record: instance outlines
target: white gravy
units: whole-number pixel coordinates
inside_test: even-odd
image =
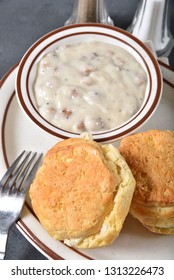
[[[55,50],[45,55],[40,61],[38,65],[37,75],[34,86],[35,96],[37,108],[40,114],[53,125],[66,130],[80,133],[84,131],[97,132],[108,130],[117,127],[125,122],[137,112],[141,106],[143,101],[147,85],[147,77],[143,68],[131,54],[122,48],[107,43],[94,41],[61,46]]]

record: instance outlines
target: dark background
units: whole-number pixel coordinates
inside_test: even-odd
[[[15,64],[19,62],[23,55],[34,42],[42,36],[52,30],[64,25],[64,23],[69,17],[72,10],[73,0],[0,0],[0,78],[2,78],[7,71]],[[7,247],[6,259],[10,260],[35,259],[46,259],[43,255],[38,252],[22,235],[17,229],[15,225],[13,225],[10,231]],[[106,0],[107,6],[111,17],[114,21],[114,24],[119,27],[125,29],[129,26],[132,21],[134,15],[138,4],[140,0]],[[170,0],[170,24],[171,32],[174,37],[174,0]],[[174,67],[174,48],[169,57],[169,64]]]

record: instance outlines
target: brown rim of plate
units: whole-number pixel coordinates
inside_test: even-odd
[[[17,223],[19,227],[30,240],[38,247],[48,256],[53,259],[58,260],[63,260],[63,258],[56,253],[54,252],[39,240],[31,231],[21,219],[19,219]],[[9,98],[4,114],[2,125],[1,133],[2,143],[2,151],[4,160],[7,167],[9,166],[7,152],[5,142],[5,125],[8,112],[10,106],[12,101],[15,96],[15,91],[14,91]],[[6,81],[7,79],[13,71],[17,68],[18,64],[17,64],[11,68],[4,76],[0,81],[0,89]],[[84,254],[83,254],[75,249],[68,247],[71,250],[75,251],[76,253],[89,260],[94,260],[88,256]],[[174,72],[174,68],[165,64],[160,61],[159,60],[159,64],[163,65],[166,68]],[[32,215],[33,215],[29,205],[26,202],[26,206],[29,210]],[[171,82],[167,81],[165,82],[171,86]],[[172,84],[172,87],[174,87],[174,84]]]
[[[56,132],[46,127],[35,118],[28,109],[23,99],[20,84],[21,76],[24,65],[29,56],[36,47],[46,39],[64,30],[69,29],[80,27],[94,27],[105,28],[120,32],[129,37],[142,47],[146,52],[151,59],[155,68],[157,77],[157,86],[156,95],[154,100],[146,115],[142,118],[135,124],[131,127],[124,131],[117,134],[118,135],[107,136],[108,133],[111,133],[123,127],[131,122],[141,113],[144,108],[150,97],[150,93],[152,86],[152,79],[149,68],[146,62],[140,53],[136,49],[126,42],[119,38],[115,36],[98,32],[80,32],[67,35],[57,39],[46,46],[38,53],[31,63],[27,75],[26,87],[27,91],[28,98],[32,106],[38,115],[47,123],[53,127],[58,129],[63,132],[69,133],[72,137],[80,134],[78,133],[70,132],[57,127],[51,124],[40,115],[34,106],[31,100],[29,95],[28,84],[29,75],[33,64],[38,57],[44,50],[57,41],[58,41],[70,36],[85,34],[96,34],[106,36],[122,41],[137,52],[143,61],[146,66],[149,76],[150,83],[150,87],[147,100],[143,107],[129,120],[124,124],[120,126],[115,129],[110,130],[106,132],[94,134],[93,133],[94,137],[104,135],[104,137],[95,140],[99,142],[109,141],[113,141],[135,130],[149,118],[152,113],[155,109],[160,99],[162,90],[162,79],[161,74],[158,63],[148,47],[138,39],[126,31],[119,28],[102,24],[74,24],[76,25],[65,26],[52,31],[44,36],[34,43],[26,53],[22,59],[18,70],[16,82],[18,99],[20,100],[21,105],[23,109],[32,121],[48,133],[54,136],[58,137],[62,139],[66,139],[69,137],[62,134]]]
[[[160,65],[170,71],[174,72],[174,68],[173,68],[169,65],[168,65],[163,62],[159,60],[160,61],[158,61]],[[174,84],[171,83],[173,82],[166,80],[164,77],[163,79],[164,81],[173,88],[174,88]]]

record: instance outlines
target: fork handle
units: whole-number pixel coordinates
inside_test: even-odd
[[[7,240],[7,235],[8,237],[7,233],[4,233],[0,232],[0,258],[2,261],[5,257],[6,246]]]

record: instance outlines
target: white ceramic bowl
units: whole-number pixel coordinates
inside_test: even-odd
[[[94,140],[101,142],[111,142],[119,139],[131,133],[136,130],[150,118],[158,105],[162,94],[162,78],[158,63],[151,52],[148,47],[136,38],[124,30],[111,26],[99,24],[77,24],[75,25],[66,26],[53,31],[47,34],[39,40],[29,49],[20,62],[16,79],[16,92],[19,103],[26,114],[37,126],[46,132],[60,139],[65,139],[71,137],[78,137],[79,133],[70,132],[55,126],[50,123],[41,116],[37,110],[35,104],[35,100],[33,92],[33,85],[36,76],[37,64],[44,55],[63,44],[70,44],[87,41],[93,39],[98,41],[102,41],[122,47],[132,54],[139,62],[144,69],[147,75],[147,87],[144,100],[142,105],[138,112],[126,122],[119,126],[108,131],[95,133],[93,135]]]

